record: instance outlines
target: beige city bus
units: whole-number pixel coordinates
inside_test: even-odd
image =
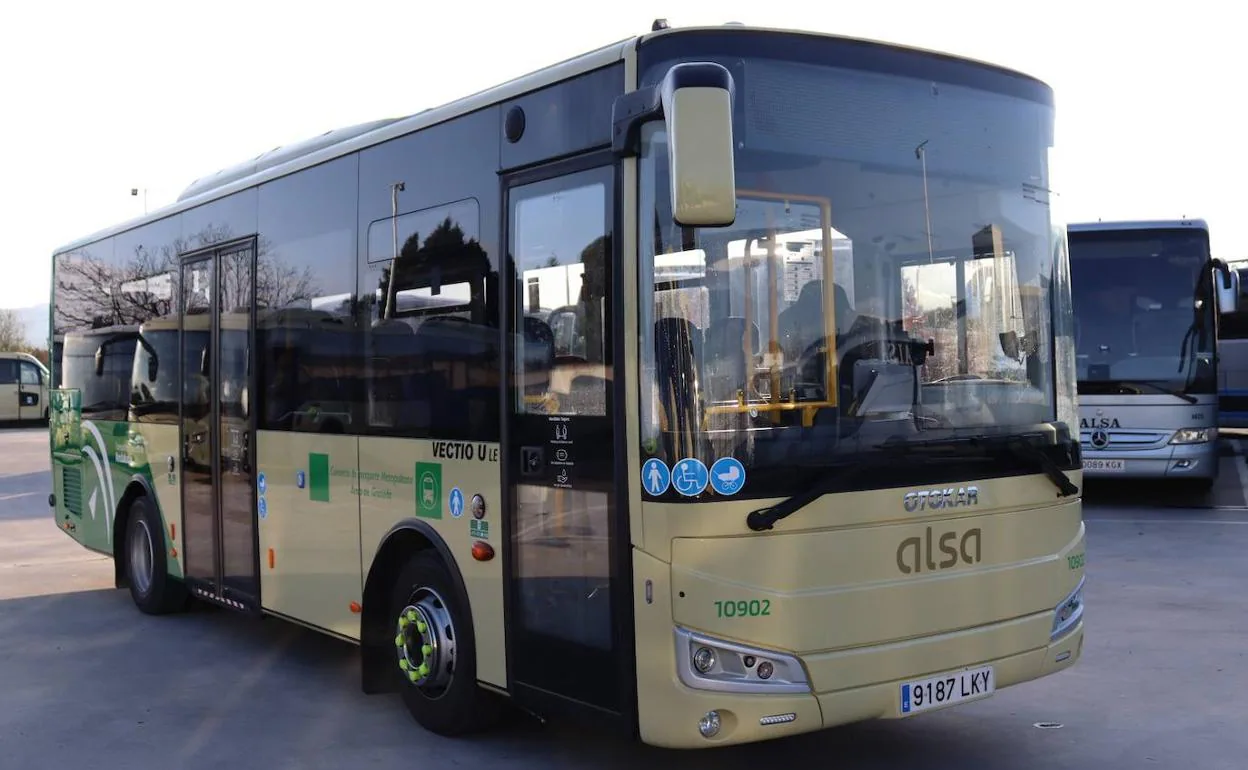
[[[1042,82],[995,66],[881,43],[741,26],[676,29],[656,28],[434,110],[330,132],[195,181],[171,206],[65,246],[54,254],[54,335],[139,324],[134,368],[114,372],[133,396],[129,413],[98,418],[79,409],[90,370],[67,369],[53,400],[52,428],[71,438],[54,451],[53,516],[72,538],[115,559],[117,581],[146,613],[176,612],[191,599],[297,623],[360,646],[364,691],[397,693],[420,726],[445,736],[485,730],[505,708],[602,724],[659,747],[700,748],[778,738],[862,720],[907,718],[981,699],[1075,664],[1083,642],[1084,526],[1065,228],[1049,207],[1054,95]],[[155,342],[159,316],[171,341]],[[82,515],[91,500],[108,515]]]

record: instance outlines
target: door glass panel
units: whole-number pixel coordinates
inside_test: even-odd
[[[36,387],[40,385],[42,381],[39,369],[33,364],[26,362],[21,362],[21,369],[20,376],[22,385]]]
[[[21,410],[20,419],[37,419],[42,413],[44,408],[40,393],[41,376],[38,368],[30,362],[20,361],[19,385],[20,391],[19,395]]]
[[[604,660],[613,648],[611,533],[615,489],[610,405],[611,357],[609,298],[611,171],[598,169],[516,188],[511,191],[511,250],[516,272],[511,298],[513,338],[512,375],[511,468],[518,473],[514,487],[513,572],[519,628],[515,629],[517,680],[611,709],[619,703],[615,669]],[[552,654],[562,662],[551,666]]]
[[[250,358],[252,346],[251,315],[254,252],[250,247],[223,253],[219,256],[220,300],[218,304],[219,352],[218,414],[219,424],[219,482],[217,488],[221,499],[223,564],[223,583],[226,589],[252,598],[259,593],[256,583],[255,524],[252,500],[252,463],[250,439]]]
[[[187,576],[216,582],[217,533],[212,478],[214,450],[211,439],[212,401],[215,362],[211,354],[213,262],[207,259],[184,265],[182,280],[182,306],[184,310],[181,329],[182,397],[182,473],[184,538]]]

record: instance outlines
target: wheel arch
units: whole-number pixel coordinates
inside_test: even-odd
[[[163,521],[163,515],[159,510],[157,498],[149,480],[144,476],[136,474],[128,481],[118,502],[114,517],[112,535],[114,571],[114,584],[116,588],[129,588],[127,573],[127,549],[120,547],[126,533],[130,514],[130,507],[134,501],[140,497],[146,497],[153,505],[157,505],[157,512]],[[162,543],[167,549],[167,533],[162,531]]]
[[[391,590],[403,566],[412,555],[423,550],[436,551],[450,576],[454,592],[452,599],[463,607],[468,618],[472,618],[472,609],[465,581],[448,545],[431,525],[418,519],[410,518],[398,522],[382,537],[368,570],[364,587],[360,625],[361,671],[361,685],[364,693],[375,694],[395,691],[393,678],[386,675],[392,644],[393,633],[387,622],[387,610]],[[469,622],[469,640],[475,653],[475,629]]]

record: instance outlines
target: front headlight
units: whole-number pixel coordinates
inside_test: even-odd
[[[1058,640],[1078,624],[1082,618],[1084,610],[1083,592],[1086,580],[1086,575],[1079,583],[1074,591],[1056,607],[1051,634],[1051,642]]]
[[[1185,428],[1177,431],[1169,443],[1172,444],[1190,444],[1205,443],[1216,440],[1217,436],[1217,428]]]
[[[771,693],[809,693],[810,689],[804,669],[796,657],[778,652],[754,648],[702,635],[677,626],[675,630],[678,673],[683,683],[692,688],[728,692]]]

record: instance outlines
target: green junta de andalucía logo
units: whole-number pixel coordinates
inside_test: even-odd
[[[437,463],[418,462],[415,466],[416,494],[416,515],[426,518],[437,519],[442,519],[442,484],[441,465]]]

